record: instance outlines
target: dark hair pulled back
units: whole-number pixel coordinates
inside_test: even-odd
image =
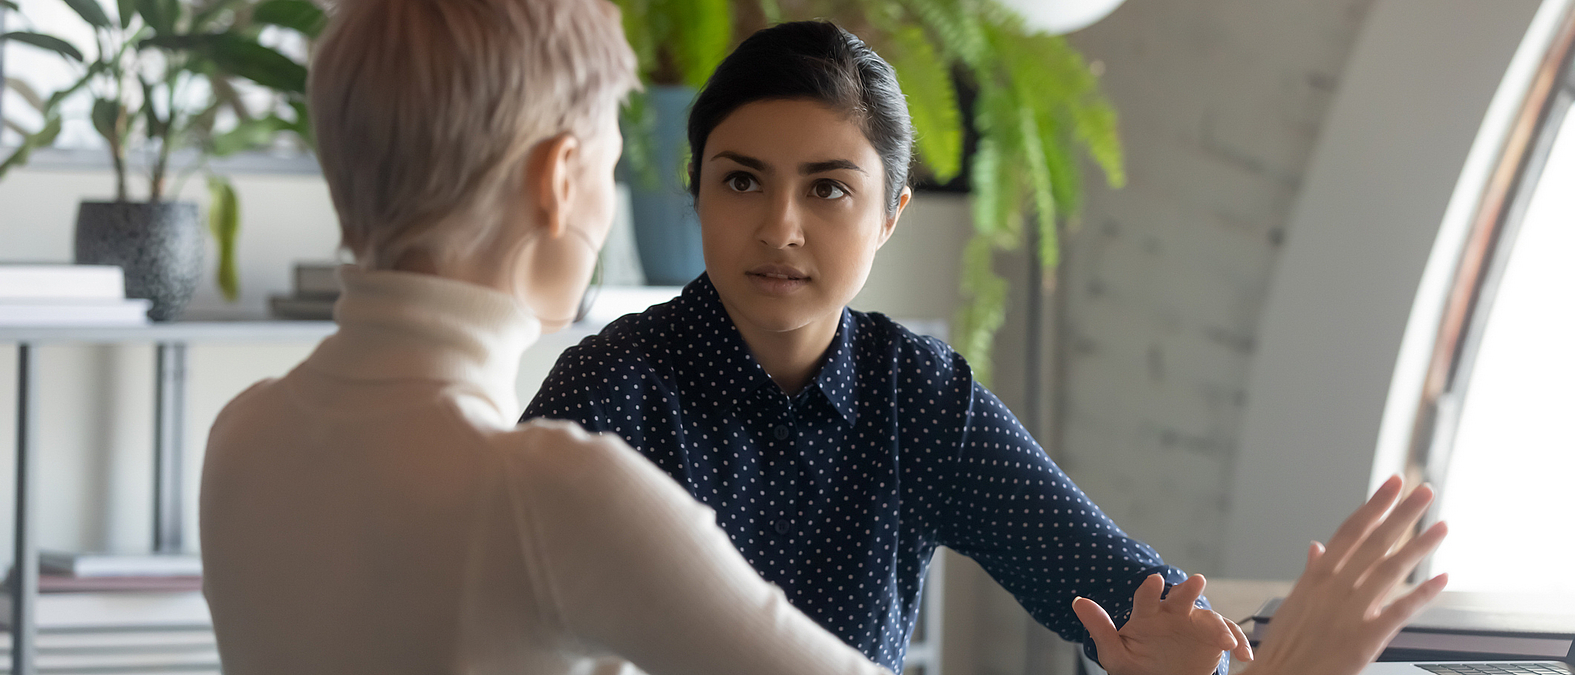
[[[907,186],[912,158],[913,132],[908,110],[893,69],[858,37],[827,21],[800,21],[781,24],[755,32],[719,65],[696,99],[689,116],[687,131],[691,151],[690,194],[698,196],[700,171],[707,138],[717,125],[739,107],[756,101],[778,99],[808,99],[844,113],[857,124],[882,160],[887,213],[895,210],[903,188]]]

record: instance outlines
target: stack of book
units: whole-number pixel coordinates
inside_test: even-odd
[[[270,297],[270,310],[273,316],[285,319],[308,320],[333,320],[333,307],[342,289],[337,275],[338,263],[296,263],[294,271],[294,287],[292,295],[274,295]]]
[[[40,562],[40,592],[35,610],[38,629],[36,665],[40,672],[57,675],[176,673],[220,673],[219,659],[207,605],[201,591],[201,561],[196,556],[75,554],[44,552]],[[9,633],[0,633],[0,673],[9,673],[11,644]],[[11,597],[0,595],[0,621],[9,630]]]
[[[123,272],[118,266],[83,265],[26,264],[0,263],[0,326],[138,325],[148,323],[147,311],[152,304],[148,299],[126,299]]]

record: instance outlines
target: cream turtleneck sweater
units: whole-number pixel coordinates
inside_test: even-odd
[[[521,354],[539,336],[539,325],[511,296],[470,284],[421,274],[361,271],[342,269],[345,292],[335,309],[340,329],[289,375],[252,386],[227,406],[212,429],[202,481],[201,522],[206,588],[226,675],[552,674],[617,672],[631,662],[652,675],[884,673],[791,607],[779,591],[759,578],[714,525],[712,513],[616,437],[589,435],[572,423],[513,424],[520,408],[512,385]]]

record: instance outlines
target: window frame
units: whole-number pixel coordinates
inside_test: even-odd
[[[1426,481],[1447,491],[1446,475],[1454,447],[1454,437],[1491,311],[1527,211],[1566,116],[1575,113],[1575,8],[1564,16],[1558,35],[1541,63],[1477,209],[1447,292],[1447,299],[1428,364],[1406,456],[1405,475],[1411,484]],[[1436,520],[1437,507],[1417,530]],[[1431,560],[1418,569],[1430,568]]]

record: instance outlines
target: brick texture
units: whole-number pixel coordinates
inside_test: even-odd
[[[1062,342],[1064,370],[1053,412],[1052,453],[1082,487],[1125,528],[1155,545],[1171,562],[1205,573],[1219,569],[1230,479],[1255,347],[1255,331],[1293,204],[1349,52],[1373,0],[1130,0],[1104,21],[1070,38],[1088,57],[1102,64],[1104,87],[1119,109],[1130,183],[1119,191],[1091,182],[1080,228],[1066,241],[1062,302],[1055,333]]]

